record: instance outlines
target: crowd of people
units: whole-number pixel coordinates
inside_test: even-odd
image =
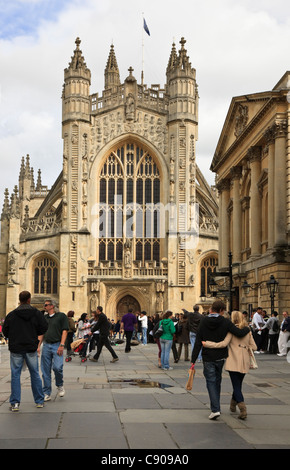
[[[37,407],[43,407],[44,402],[51,400],[52,382],[52,370],[54,374],[59,397],[64,397],[63,374],[64,349],[67,349],[67,358],[76,353],[73,344],[78,344],[79,354],[84,361],[88,357],[93,362],[98,362],[103,346],[107,348],[112,357],[112,364],[120,359],[112,345],[124,343],[125,353],[130,353],[132,344],[145,346],[149,343],[156,343],[158,366],[163,370],[171,370],[170,359],[172,350],[174,363],[180,361],[183,353],[184,361],[191,361],[193,369],[197,361],[203,362],[203,371],[210,400],[211,413],[209,419],[217,419],[220,415],[220,396],[223,365],[229,373],[233,390],[230,405],[231,412],[240,411],[239,418],[244,420],[247,416],[247,411],[242,390],[243,379],[250,368],[250,351],[261,354],[266,352],[284,357],[287,353],[287,345],[290,335],[290,317],[287,311],[283,311],[283,320],[280,325],[277,312],[273,312],[269,318],[262,308],[258,307],[250,320],[247,312],[234,311],[229,315],[223,302],[219,300],[215,301],[208,312],[200,313],[198,304],[194,306],[192,313],[182,308],[182,313],[175,314],[169,310],[161,314],[149,315],[144,311],[135,313],[131,309],[115,322],[107,317],[100,305],[90,316],[85,312],[75,320],[75,312],[71,310],[66,314],[59,311],[53,301],[45,300],[43,313],[31,306],[31,294],[27,291],[22,291],[19,296],[20,305],[6,316],[2,330],[3,337],[8,340],[11,359],[11,388],[10,403],[12,411],[18,411],[21,400],[20,375],[25,362],[30,372],[32,392]],[[38,367],[38,357],[41,353],[42,381]]]

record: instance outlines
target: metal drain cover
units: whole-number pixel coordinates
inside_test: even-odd
[[[108,381],[110,382],[108,383],[121,384],[127,384],[135,386],[142,388],[160,388],[162,389],[172,387],[172,385],[170,385],[158,382],[140,379],[113,379]]]
[[[275,385],[268,383],[256,383],[253,385],[260,387],[275,387]]]

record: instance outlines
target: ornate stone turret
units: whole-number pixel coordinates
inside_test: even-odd
[[[64,76],[63,98],[63,122],[79,119],[78,120],[90,121],[90,95],[91,73],[87,67],[85,61],[79,46],[81,42],[78,37],[75,42],[76,44],[76,48],[70,62],[69,67],[65,69]]]
[[[199,214],[195,214],[196,188],[195,183],[196,179],[195,170],[195,142],[197,138],[197,130],[198,126],[197,109],[198,101],[196,79],[196,71],[191,65],[185,46],[186,41],[183,37],[180,42],[181,48],[178,55],[174,44],[173,44],[166,72],[167,78],[167,92],[169,96],[168,129],[169,134],[170,184],[170,202],[177,206],[177,221],[176,236],[171,237],[169,251],[173,253],[177,253],[176,262],[170,265],[170,276],[177,285],[184,285],[192,274],[187,267],[186,256],[195,246],[195,232]],[[175,220],[173,216],[172,221],[174,226]]]
[[[109,89],[114,88],[120,85],[120,77],[119,70],[115,53],[113,43],[111,46],[109,55],[105,71],[105,90]]]
[[[167,69],[167,90],[170,96],[169,109],[169,121],[179,119],[183,120],[188,119],[197,123],[198,119],[198,96],[196,80],[196,70],[191,65],[185,46],[186,41],[183,37],[180,42],[181,48],[178,55],[176,54],[175,45],[173,45]]]

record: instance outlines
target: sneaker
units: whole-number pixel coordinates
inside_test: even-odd
[[[220,412],[213,412],[209,415],[209,419],[212,420],[214,420],[218,418],[219,416],[220,418]]]
[[[119,360],[118,356],[117,358],[114,358],[109,362],[113,363],[118,361]]]
[[[36,406],[36,408],[43,408],[44,406],[44,404],[42,403],[37,403]]]
[[[65,395],[65,391],[63,386],[57,387],[58,389],[58,393],[60,397],[63,397]]]
[[[281,357],[286,356],[286,354],[280,353],[278,353],[277,356]]]
[[[93,362],[98,362],[98,360],[93,357],[90,357],[89,360]]]
[[[19,405],[19,403],[15,403],[10,405],[10,410],[13,412],[18,412],[19,410],[20,403]]]
[[[44,401],[46,402],[51,400],[51,396],[47,394],[45,394],[44,397]]]

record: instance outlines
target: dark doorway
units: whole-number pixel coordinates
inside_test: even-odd
[[[140,305],[138,301],[133,297],[129,295],[126,295],[118,302],[117,307],[117,320],[122,318],[123,315],[127,313],[129,309],[133,309],[133,313],[138,312],[140,312]]]

